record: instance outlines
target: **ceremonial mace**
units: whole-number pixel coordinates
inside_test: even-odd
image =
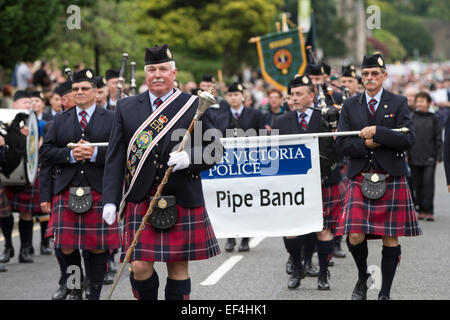
[[[149,218],[151,213],[169,178],[172,172],[174,166],[172,164],[166,171],[164,177],[159,185],[146,213],[143,218],[139,228],[130,246],[127,251],[121,267],[118,273],[115,278],[113,285],[108,295],[107,300],[110,300],[113,292],[115,289],[123,271],[130,258],[133,251]],[[210,92],[204,92],[200,93],[199,98],[199,102],[197,110],[195,115],[186,133],[183,138],[178,149],[178,153],[179,152],[183,151],[185,143],[189,138],[193,130],[196,123],[207,109],[212,105],[216,103],[216,101],[213,95],[215,89],[211,88]]]

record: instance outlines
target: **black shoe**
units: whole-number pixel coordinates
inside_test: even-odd
[[[72,289],[67,297],[67,300],[83,300],[82,295],[82,290],[80,289]]]
[[[333,249],[333,256],[337,258],[344,258],[346,257],[346,253],[345,252],[340,246],[340,244],[336,245]]]
[[[289,276],[290,275],[293,273],[293,260],[291,255],[289,255],[288,261],[286,263],[286,272]]]
[[[89,284],[89,288],[86,291],[86,299],[89,300],[100,300],[100,297],[102,286],[101,284]]]
[[[105,285],[109,285],[114,283],[114,275],[112,271],[107,271],[105,274],[103,284]]]
[[[229,238],[228,237],[227,242],[225,246],[225,250],[226,252],[230,252],[234,251],[234,248],[236,244],[236,242],[234,238]]]
[[[320,273],[318,277],[318,290],[330,290],[330,286],[328,280],[330,278],[330,274],[328,270],[327,271],[326,273]]]
[[[242,238],[241,243],[238,250],[240,252],[248,252],[250,250],[249,245],[249,238]]]
[[[7,272],[8,270],[6,268],[3,264],[0,264],[0,272]]]
[[[27,247],[20,249],[19,258],[19,262],[22,263],[32,263],[35,261],[30,257],[29,252],[29,248]]]
[[[358,280],[356,285],[352,293],[351,300],[367,300],[367,291],[368,289],[367,284],[367,280],[370,276],[370,274],[368,274],[366,279],[364,280]]]
[[[334,261],[330,260],[328,263],[328,267],[333,267],[334,265]]]
[[[379,295],[378,298],[378,300],[391,300],[390,297],[389,297],[385,295]]]
[[[289,290],[290,289],[295,289],[299,287],[301,283],[302,275],[304,273],[301,267],[294,266],[294,269],[290,278],[289,279],[287,285]]]
[[[65,300],[69,294],[70,290],[68,289],[66,284],[64,282],[53,295],[52,298],[52,300]]]
[[[42,244],[41,242],[40,249],[40,254],[43,255],[51,255],[53,250],[50,247],[48,242],[43,242]]]
[[[5,247],[5,248],[1,257],[0,258],[0,263],[5,263],[9,262],[10,258],[13,258],[14,256],[14,248],[12,247]]]
[[[34,257],[35,252],[34,248],[31,244],[28,248],[28,253],[29,255],[33,255]]]
[[[319,275],[319,271],[317,267],[310,261],[305,261],[305,265],[304,267],[306,271],[306,276],[311,277],[316,277]]]

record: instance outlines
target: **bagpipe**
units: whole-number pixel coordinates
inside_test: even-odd
[[[23,186],[27,184],[33,184],[37,176],[38,170],[38,156],[39,130],[37,117],[34,111],[28,110],[0,109],[0,134],[5,140],[5,147],[1,157],[1,168],[0,179],[4,185],[15,186]],[[28,136],[23,135],[21,130],[24,126],[28,128]]]

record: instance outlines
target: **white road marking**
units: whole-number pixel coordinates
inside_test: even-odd
[[[200,284],[204,286],[207,286],[214,285],[230,270],[244,257],[241,255],[234,255],[227,260],[216,270],[205,280],[201,283]]]
[[[204,281],[200,283],[201,285],[205,286],[209,286],[214,285],[229,271],[244,257],[241,255],[234,255],[227,260],[217,269]],[[258,246],[265,238],[266,237],[254,237],[256,238],[252,238],[249,242],[249,246],[250,248],[254,248]]]
[[[254,237],[256,238],[252,238],[249,242],[249,246],[250,248],[254,248],[260,244],[265,238],[266,237]]]

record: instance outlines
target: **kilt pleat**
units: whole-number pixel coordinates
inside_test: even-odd
[[[10,216],[11,212],[11,208],[10,208],[6,192],[5,188],[1,183],[0,186],[0,218]]]
[[[147,222],[145,226],[130,258],[131,261],[139,260],[148,261],[158,261],[169,262],[199,260],[208,259],[216,255],[220,254],[220,249],[217,241],[205,207],[189,208],[183,208],[177,204],[178,214],[178,219],[176,224],[170,229],[161,231],[154,228]],[[124,232],[122,246],[121,261],[125,258],[126,252],[131,244],[143,218],[149,206],[149,201],[144,201],[139,203],[134,203],[128,202],[125,209]]]
[[[12,187],[5,187],[11,209],[13,212],[17,212],[33,214],[40,214],[41,212],[39,194],[39,178],[36,178],[34,185],[27,185],[22,192],[14,192]]]
[[[322,185],[323,214],[324,228],[330,229],[333,233],[335,231],[337,222],[342,210],[345,196],[346,192],[346,185],[341,181],[337,183],[330,185]]]
[[[52,212],[46,236],[54,235],[54,242],[55,248],[82,249],[92,250],[113,249],[119,248],[119,235],[117,222],[110,226],[102,219],[102,195],[94,190],[92,190],[93,202],[92,208],[87,212],[83,214],[78,214],[71,211],[68,205],[69,193],[68,188],[53,197],[52,202]]]
[[[363,176],[359,175],[348,180],[348,190],[346,195],[342,212],[338,220],[336,231],[336,236],[342,235],[346,233],[362,233],[367,234],[367,239],[379,238],[382,236],[391,236],[395,237],[406,236],[418,236],[423,233],[418,223],[417,216],[407,182],[405,176],[397,177],[388,176],[387,181],[386,192],[383,197],[377,200],[371,200],[364,197],[361,191],[361,187]]]

